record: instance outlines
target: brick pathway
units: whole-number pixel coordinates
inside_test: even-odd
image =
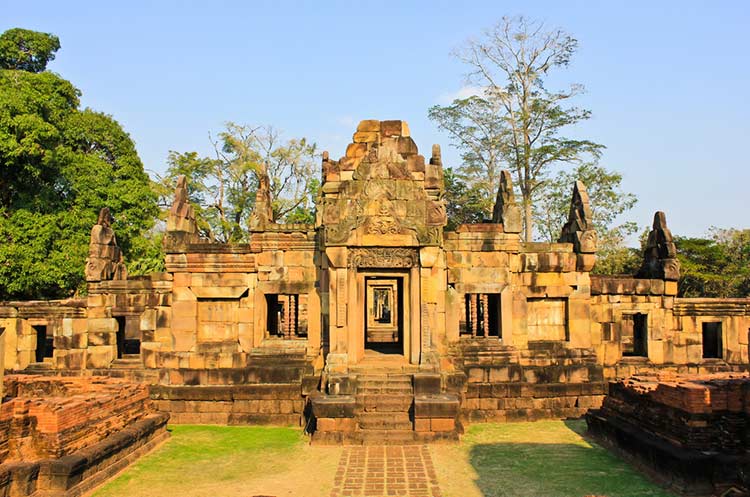
[[[427,446],[367,446],[365,447],[346,447],[343,451],[336,474],[331,497],[347,497],[351,496],[372,497],[442,497],[431,457]]]

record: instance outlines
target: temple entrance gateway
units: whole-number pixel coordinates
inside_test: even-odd
[[[394,354],[403,355],[404,351],[403,314],[403,277],[387,277],[371,276],[365,278],[365,317],[364,321],[365,349],[385,354]]]

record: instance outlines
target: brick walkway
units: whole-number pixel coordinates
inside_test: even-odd
[[[374,497],[442,497],[438,484],[436,474],[428,448],[424,446],[368,446],[364,447],[348,447],[344,448],[335,477],[334,486],[330,497],[347,497],[351,496]]]

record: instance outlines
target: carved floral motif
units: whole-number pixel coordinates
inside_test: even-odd
[[[404,248],[357,248],[350,250],[348,258],[348,266],[351,268],[410,268],[418,265],[419,258],[417,250]]]

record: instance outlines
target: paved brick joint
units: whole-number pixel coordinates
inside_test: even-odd
[[[437,478],[429,450],[426,446],[368,446],[364,447],[348,447],[344,449],[337,471],[331,497],[365,496],[372,497],[397,496],[402,497],[442,497],[438,484]]]

